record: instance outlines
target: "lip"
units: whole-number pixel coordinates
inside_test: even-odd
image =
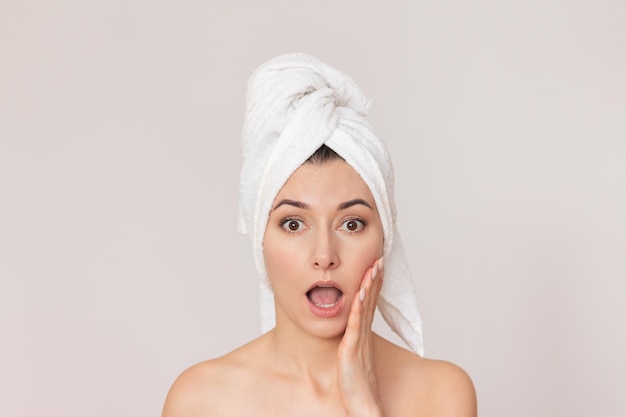
[[[332,318],[338,316],[343,310],[345,303],[345,294],[342,288],[338,284],[333,281],[319,281],[314,284],[306,291],[305,296],[306,301],[309,306],[310,311],[316,316],[322,318]],[[321,287],[332,287],[336,288],[342,292],[342,294],[338,301],[334,305],[327,307],[323,307],[313,304],[307,295],[306,295],[309,291],[318,286]]]
[[[306,291],[307,293],[314,288],[319,286],[320,287],[333,287],[338,289],[343,293],[345,292],[344,291],[341,286],[334,281],[330,280],[321,280],[311,285]]]

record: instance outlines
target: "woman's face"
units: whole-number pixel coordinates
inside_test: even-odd
[[[263,245],[265,264],[275,297],[277,326],[295,326],[309,333],[322,337],[340,337],[344,332],[353,298],[357,295],[363,275],[383,253],[383,230],[373,197],[368,187],[354,169],[342,160],[333,160],[320,164],[304,163],[287,181],[274,200],[265,233]]]

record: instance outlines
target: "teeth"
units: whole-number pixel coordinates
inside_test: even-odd
[[[323,308],[329,308],[334,306],[338,303],[324,304],[317,304],[313,303],[318,307]]]
[[[341,295],[336,302],[332,303],[323,304],[313,303],[316,306],[322,308],[330,308],[336,306],[340,301],[342,297]]]

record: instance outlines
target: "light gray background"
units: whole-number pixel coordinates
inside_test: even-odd
[[[480,416],[622,416],[626,415],[625,305],[626,297],[626,81],[626,7],[622,1],[315,1],[56,1],[0,0],[0,416],[157,416],[173,378],[189,365],[227,352],[259,334],[257,286],[248,240],[235,232],[240,135],[246,78],[259,63],[284,52],[307,51],[352,75],[374,101],[370,119],[390,148],[396,167],[399,220],[419,294],[425,326],[427,356],[455,361],[471,374],[478,392]]]

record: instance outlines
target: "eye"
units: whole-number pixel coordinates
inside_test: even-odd
[[[285,219],[280,222],[280,226],[288,232],[291,233],[296,233],[302,231],[304,227],[304,222],[301,220],[292,218],[289,218]]]
[[[341,224],[340,229],[345,231],[349,233],[353,233],[361,231],[365,226],[365,222],[363,220],[359,219],[347,219]]]

